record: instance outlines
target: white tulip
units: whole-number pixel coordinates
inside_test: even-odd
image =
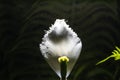
[[[68,77],[75,63],[78,58],[81,51],[82,45],[80,38],[79,38],[75,32],[73,32],[73,30],[68,26],[70,25],[67,25],[64,19],[56,19],[55,23],[50,28],[50,30],[46,31],[46,34],[44,35],[42,43],[40,45],[40,49],[42,53],[42,54],[48,63],[57,74],[60,78],[61,77],[60,70],[59,61],[58,63],[58,58],[62,56],[66,56],[68,59],[69,57],[69,61],[67,65],[67,73],[66,77]]]

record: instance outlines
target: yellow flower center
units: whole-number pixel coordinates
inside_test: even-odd
[[[69,58],[66,56],[62,56],[58,58],[58,62],[61,62],[59,63],[64,62],[69,62]]]

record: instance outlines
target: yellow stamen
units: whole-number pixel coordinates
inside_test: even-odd
[[[60,62],[60,63],[64,61],[67,62],[69,62],[69,58],[66,56],[62,56],[58,58],[58,62]]]

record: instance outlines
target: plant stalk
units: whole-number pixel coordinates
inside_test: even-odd
[[[60,63],[60,67],[61,79],[59,80],[67,80],[66,76],[67,74],[67,63],[69,62],[69,58],[65,57],[67,56],[63,56],[58,58],[58,62]]]

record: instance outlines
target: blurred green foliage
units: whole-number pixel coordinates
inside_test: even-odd
[[[69,21],[67,22],[70,26],[78,35],[81,38],[83,45],[82,51],[80,56],[75,66],[68,79],[69,80],[119,80],[120,78],[119,76],[120,72],[120,61],[115,61],[111,59],[104,63],[96,66],[95,64],[99,61],[111,55],[111,51],[114,49],[114,45],[116,45],[120,48],[120,7],[119,5],[120,1],[118,0],[0,0],[0,80],[59,80],[59,79],[56,74],[52,70],[47,63],[43,58],[39,49],[39,45],[45,32],[43,31],[48,29],[55,20],[55,19],[59,18],[63,18]]]

